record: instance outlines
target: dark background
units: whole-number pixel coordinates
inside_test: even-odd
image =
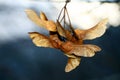
[[[30,38],[28,36],[27,32],[31,30],[31,31],[36,29],[32,28],[27,30],[22,33],[21,34],[17,33],[17,31],[19,32],[19,26],[21,26],[20,24],[16,24],[15,26],[18,27],[14,30],[17,30],[16,32],[15,33],[13,29],[10,28],[2,31],[8,31],[8,36],[9,34],[10,38],[5,35],[6,36],[2,35],[0,37],[1,38],[0,45],[0,80],[120,80],[120,34],[120,25],[119,27],[115,27],[111,26],[107,29],[106,33],[100,38],[95,39],[91,41],[85,41],[85,43],[88,43],[95,44],[101,47],[102,49],[102,51],[96,54],[94,57],[90,58],[82,58],[81,65],[74,70],[68,73],[65,73],[64,70],[67,60],[67,57],[63,55],[64,54],[60,51],[56,49],[46,48],[41,48],[37,47],[32,43]],[[8,17],[6,18],[9,18],[10,11],[11,14],[15,13],[10,10],[21,10],[25,8],[15,7],[16,6],[11,7],[7,4],[2,4],[1,2],[0,7],[0,14],[9,14],[7,15]],[[6,23],[6,25],[12,24],[11,25],[15,23],[14,22],[7,19],[5,20],[9,20],[10,23]],[[2,25],[2,28],[0,25],[1,29],[4,29]],[[25,26],[27,25],[22,25],[23,26],[21,27]],[[17,36],[14,35],[17,34]],[[20,36],[22,35],[24,35],[24,36]],[[1,21],[3,20],[2,18]]]

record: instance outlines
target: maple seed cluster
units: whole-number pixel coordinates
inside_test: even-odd
[[[49,36],[46,36],[40,33],[36,32],[31,32],[29,33],[30,37],[35,45],[39,47],[46,47],[59,49],[64,52],[64,54],[68,57],[68,61],[65,68],[65,72],[69,72],[74,69],[78,66],[79,66],[81,59],[81,57],[93,57],[95,54],[95,52],[101,51],[101,48],[96,45],[88,44],[83,44],[83,40],[91,40],[101,36],[105,33],[106,29],[106,26],[108,19],[104,19],[102,20],[97,24],[91,28],[87,30],[76,29],[74,30],[75,36],[68,30],[63,28],[59,21],[53,22],[55,21],[49,20],[48,19],[44,13],[42,12],[41,11],[40,16],[37,15],[35,11],[29,9],[25,11],[27,12],[26,13],[30,20],[31,20],[39,26],[44,28],[49,31]],[[62,36],[63,38],[64,36],[65,40],[61,39]]]

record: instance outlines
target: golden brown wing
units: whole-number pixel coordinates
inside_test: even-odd
[[[44,23],[36,13],[35,11],[28,9],[26,10],[25,11],[29,19],[31,20],[39,26],[43,26],[44,28],[45,24]]]
[[[77,29],[75,31],[79,38],[81,39],[82,38],[84,40],[89,40],[94,39],[101,36],[105,33],[107,27],[106,26],[106,25],[108,21],[107,17],[106,19],[104,19],[98,23],[98,24],[91,28],[87,30],[83,30]]]
[[[56,24],[57,28],[57,33],[58,31],[59,35],[66,38],[66,35],[65,30],[62,26],[58,20],[57,20]]]
[[[30,20],[32,20],[34,23],[36,23],[38,26],[42,27],[50,31],[56,31],[56,24],[53,21],[47,20],[47,18],[43,12],[40,14],[40,17],[36,13],[35,11],[29,9],[25,11]],[[40,17],[42,17],[40,18]]]
[[[65,72],[69,72],[76,68],[78,66],[79,66],[81,59],[82,58],[68,58],[68,63],[67,63],[65,68]]]
[[[41,20],[43,20],[47,21],[48,20],[44,12],[41,12],[40,15]]]
[[[29,35],[35,45],[39,47],[48,47],[53,48],[53,47],[50,40],[48,39],[49,38],[39,33],[35,32],[30,32]]]
[[[69,50],[68,54],[73,54],[77,56],[90,57],[94,56],[95,54],[95,52],[97,52],[101,50],[101,48],[95,45],[85,44],[87,45],[73,45],[74,48],[70,51]]]

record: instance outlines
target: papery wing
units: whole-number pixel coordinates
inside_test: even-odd
[[[52,48],[53,47],[50,40],[48,39],[49,38],[39,33],[35,32],[30,32],[29,35],[35,45],[39,47],[48,47]]]
[[[69,58],[76,58],[77,56],[73,54],[65,53],[63,54],[65,55]]]
[[[59,35],[66,38],[66,35],[65,30],[62,26],[58,20],[57,20],[56,24],[57,28],[57,33],[58,31]]]
[[[39,26],[44,28],[50,31],[56,31],[56,24],[53,21],[50,21],[51,20],[47,21],[47,18],[44,13],[43,13],[40,14],[40,17],[33,10],[30,10],[30,9],[26,10],[26,13],[30,20],[31,20]],[[41,18],[40,18],[41,17]]]
[[[76,45],[72,46],[75,48],[70,51],[67,53],[71,53],[77,56],[89,57],[93,57],[95,54],[95,52],[97,52],[101,50],[101,48],[95,45],[93,45],[87,44],[89,45],[85,44],[87,45]]]
[[[56,25],[54,21],[50,20],[46,21],[44,21],[45,25],[45,28],[50,31],[56,32]]]
[[[68,58],[68,62],[65,68],[65,72],[69,72],[76,68],[78,66],[79,66],[81,59],[82,58]]]
[[[40,15],[40,19],[43,20],[47,21],[48,20],[44,12],[41,12]]]
[[[74,34],[68,30],[64,29],[58,20],[57,21],[56,23],[57,31],[59,34],[61,36],[65,38],[70,41],[71,41],[74,36],[75,39],[76,36],[71,34]],[[72,27],[73,26],[69,26],[71,30],[73,30],[74,31]]]
[[[75,31],[79,38],[83,38],[83,40],[89,40],[94,39],[98,37],[101,37],[105,32],[107,27],[106,26],[106,25],[108,21],[108,19],[103,19],[103,20],[98,23],[98,24],[91,28],[87,30],[83,30],[77,29]]]
[[[45,24],[36,13],[35,11],[29,9],[25,10],[25,11],[29,19],[31,20],[39,26],[44,27],[45,25]]]

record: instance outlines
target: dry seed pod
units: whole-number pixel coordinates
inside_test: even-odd
[[[51,43],[54,47],[55,48],[60,48],[60,46],[63,42],[59,39],[57,34],[51,34],[49,37],[51,41]]]
[[[50,40],[48,39],[49,38],[39,33],[35,32],[30,32],[29,35],[35,45],[39,47],[48,47],[53,48],[53,47]]]
[[[65,68],[65,72],[69,72],[76,68],[78,66],[79,66],[81,58],[68,58],[68,62]]]
[[[63,42],[60,47],[61,50],[66,53],[70,51],[74,48],[73,45],[73,43],[69,41],[65,41],[67,42]]]
[[[44,28],[48,30],[49,31],[56,31],[56,25],[53,21],[47,20],[43,20],[48,18],[46,17],[45,19],[45,15],[42,14],[41,17],[42,15],[42,19],[32,10],[28,9],[27,11],[26,9],[26,13],[30,20],[31,20],[39,26]]]
[[[71,31],[65,30],[67,40],[71,41],[73,37],[70,32]]]
[[[105,33],[107,27],[106,26],[106,25],[108,21],[108,19],[103,19],[103,20],[98,23],[98,24],[91,28],[87,30],[83,30],[77,29],[75,31],[79,38],[81,38],[82,36],[83,40],[89,40],[94,39],[101,36]]]

